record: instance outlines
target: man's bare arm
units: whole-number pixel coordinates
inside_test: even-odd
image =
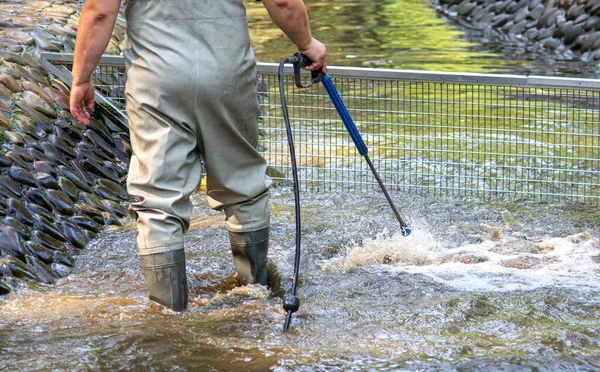
[[[262,0],[272,20],[287,36],[298,48],[301,52],[311,59],[313,63],[305,68],[311,70],[317,70],[321,69],[326,73],[326,48],[321,42],[312,37],[307,13],[303,0]]]
[[[85,109],[94,110],[94,100],[93,87],[91,83],[91,76],[110,40],[120,5],[120,0],[86,0],[81,13],[77,34],[73,70],[73,81],[70,100],[71,112],[79,121],[85,124],[89,123],[89,115]]]

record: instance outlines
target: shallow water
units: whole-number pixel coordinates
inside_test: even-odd
[[[194,221],[187,237],[188,271],[192,295],[189,311],[177,315],[148,301],[135,247],[135,234],[130,220],[123,228],[103,232],[78,259],[74,272],[54,286],[21,287],[0,303],[0,370],[273,370],[277,371],[368,370],[596,370],[599,365],[600,300],[598,212],[592,207],[530,202],[511,203],[433,199],[417,196],[405,201],[405,195],[391,193],[415,231],[408,239],[399,236],[397,224],[380,191],[365,195],[303,193],[303,250],[299,294],[302,304],[288,334],[281,333],[285,315],[281,307],[281,294],[289,290],[294,246],[293,197],[289,190],[274,190],[272,205],[272,237],[270,257],[277,268],[272,293],[261,287],[235,288],[226,232],[221,214],[210,210],[203,195],[197,195]]]

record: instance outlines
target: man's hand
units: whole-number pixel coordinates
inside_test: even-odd
[[[93,112],[95,103],[94,98],[94,87],[89,81],[78,85],[73,85],[70,94],[70,110],[73,116],[81,123],[85,125],[88,125],[90,121],[90,115],[86,108]]]
[[[321,69],[326,74],[326,56],[327,52],[325,46],[319,41],[312,37],[309,25],[308,17],[303,0],[262,0],[271,18],[274,22],[298,48],[298,50],[314,62],[310,65],[303,68],[313,71]]]
[[[312,71],[317,71],[321,70],[325,75],[327,68],[327,51],[325,45],[313,37],[309,45],[309,46],[304,49],[300,49],[300,52],[308,57],[313,63],[309,65],[304,67],[304,69]]]

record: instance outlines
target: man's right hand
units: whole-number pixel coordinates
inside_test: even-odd
[[[94,107],[94,86],[89,82],[78,84],[73,84],[70,93],[70,110],[72,115],[81,123],[85,125],[88,125],[90,121],[90,115],[86,108],[93,113]]]
[[[313,63],[303,68],[311,71],[317,71],[321,70],[325,74],[327,71],[327,51],[325,45],[318,40],[313,37],[308,47],[299,51],[308,57]]]

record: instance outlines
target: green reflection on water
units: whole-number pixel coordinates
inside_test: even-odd
[[[485,72],[498,71],[507,63],[495,58],[496,54],[476,52],[469,50],[475,45],[464,40],[462,32],[448,25],[430,5],[428,0],[380,0],[351,2],[338,0],[307,2],[313,35],[327,45],[329,65],[334,65],[462,72]],[[295,48],[270,20],[263,5],[255,2],[247,2],[250,31],[258,62],[278,62],[284,57],[295,52]]]

